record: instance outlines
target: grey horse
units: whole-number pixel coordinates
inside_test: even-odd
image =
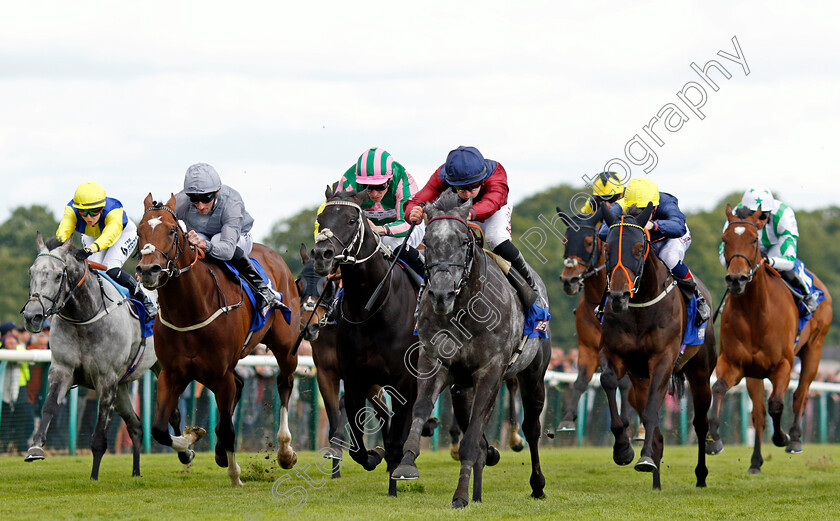
[[[71,238],[62,244],[56,239],[50,239],[51,250],[45,244],[39,231],[36,240],[38,254],[30,268],[30,296],[22,311],[26,327],[31,332],[40,332],[47,318],[52,317],[50,343],[52,359],[48,377],[48,393],[42,411],[42,420],[33,438],[33,445],[28,451],[25,462],[45,459],[46,432],[59,404],[63,402],[70,386],[77,385],[96,390],[98,394],[98,416],[91,443],[93,458],[91,479],[97,481],[101,459],[107,448],[106,432],[114,409],[125,420],[133,445],[133,476],[140,476],[139,462],[143,427],[131,404],[130,383],[139,378],[157,363],[152,338],[142,339],[140,322],[130,312],[130,304],[111,283],[101,278],[85,263],[75,260]],[[173,418],[175,430],[179,431],[180,415]]]
[[[476,242],[467,224],[471,203],[462,204],[458,195],[448,191],[425,210],[429,217],[424,240],[427,277],[427,286],[420,300],[416,329],[422,348],[417,370],[418,392],[412,415],[412,422],[401,463],[392,473],[393,479],[417,479],[419,474],[415,461],[420,452],[420,433],[434,403],[445,386],[452,384],[463,392],[453,393],[455,413],[464,435],[459,451],[461,468],[451,507],[461,508],[467,505],[469,481],[473,474],[473,501],[482,501],[482,468],[498,462],[498,452],[488,445],[483,435],[503,381],[516,375],[519,383],[524,411],[523,431],[529,445],[532,467],[530,482],[533,498],[542,498],[545,482],[540,466],[538,448],[541,429],[539,416],[543,408],[545,397],[544,375],[550,358],[550,339],[532,338],[523,343],[524,315],[522,304],[502,269]],[[538,286],[540,295],[545,299],[545,286],[536,272],[531,269],[531,275]]]

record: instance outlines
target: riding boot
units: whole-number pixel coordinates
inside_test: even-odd
[[[686,278],[682,278],[675,277],[676,282],[684,297],[686,302],[690,302],[692,297],[696,297],[697,311],[695,322],[695,327],[700,327],[704,322],[708,321],[711,315],[711,310],[690,272],[689,272]]]
[[[818,296],[815,290],[811,287],[793,270],[788,270],[786,271],[781,271],[780,273],[783,279],[790,285],[799,290],[802,296],[802,302],[807,314],[811,314],[817,309],[818,305],[817,301]]]
[[[423,277],[425,268],[422,253],[417,249],[407,244],[406,243],[404,248],[398,249],[398,258],[404,261],[415,273],[421,277]]]
[[[106,271],[106,274],[129,291],[132,296],[141,301],[149,319],[153,317],[157,314],[157,307],[147,294],[142,290],[135,279],[126,272],[120,268],[112,268]]]
[[[259,300],[257,306],[263,315],[267,314],[272,308],[282,308],[284,305],[278,295],[269,288],[255,268],[248,257],[241,248],[237,247],[231,262],[252,289]]]
[[[512,270],[507,274],[518,281],[514,286],[523,305],[525,310],[529,310],[538,297],[539,293],[538,289],[530,274],[529,268],[520,251],[514,246],[510,240],[506,240],[494,248],[493,252],[501,257],[511,263]]]

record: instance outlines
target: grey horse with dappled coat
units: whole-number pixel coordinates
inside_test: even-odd
[[[420,301],[417,323],[417,331],[422,348],[416,375],[418,379],[418,394],[413,411],[411,429],[404,445],[403,459],[391,476],[396,479],[417,479],[419,474],[415,461],[420,452],[420,437],[423,425],[444,386],[452,384],[463,392],[453,393],[455,414],[464,434],[460,447],[460,475],[452,503],[453,509],[467,506],[469,481],[473,477],[473,501],[482,501],[482,475],[484,466],[498,463],[499,452],[488,446],[484,433],[503,381],[516,375],[519,384],[524,412],[522,428],[529,446],[532,465],[530,483],[534,499],[544,497],[545,480],[540,468],[538,444],[541,433],[540,417],[545,398],[544,376],[550,357],[550,339],[531,338],[521,346],[524,324],[523,306],[514,289],[497,263],[477,243],[467,225],[471,203],[462,201],[454,192],[445,192],[435,203],[425,208],[429,219],[424,240],[427,276],[427,285]],[[541,295],[545,299],[545,285],[532,268],[531,275]]]
[[[39,232],[36,240],[38,254],[30,268],[30,295],[22,311],[27,329],[33,333],[42,331],[46,319],[51,318],[50,347],[52,359],[48,376],[48,393],[42,411],[42,421],[33,438],[33,444],[25,458],[25,462],[45,459],[46,432],[59,404],[63,403],[70,387],[76,385],[96,390],[98,394],[98,416],[91,443],[93,458],[91,480],[98,479],[100,462],[107,449],[106,433],[114,410],[124,419],[133,445],[133,476],[140,476],[139,462],[142,438],[142,425],[133,407],[130,390],[131,382],[139,378],[156,363],[152,337],[142,340],[140,321],[130,313],[131,304],[111,283],[99,277],[86,263],[76,260],[71,238],[62,244],[55,238],[50,239],[48,248]],[[173,415],[172,426],[179,432],[180,417]]]

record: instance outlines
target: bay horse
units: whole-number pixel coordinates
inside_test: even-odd
[[[291,324],[287,324],[281,313],[271,312],[262,329],[249,334],[249,327],[254,310],[239,281],[228,275],[222,267],[203,258],[203,251],[194,249],[186,240],[186,232],[176,219],[174,194],[166,204],[154,201],[151,192],[144,200],[145,211],[138,230],[141,257],[136,270],[146,288],[158,290],[160,310],[154,328],[155,350],[162,367],[157,386],[157,402],[152,428],[152,435],[158,443],[175,449],[183,463],[188,463],[195,454],[188,447],[204,434],[203,429],[185,431],[184,436],[171,436],[167,430],[166,419],[176,407],[180,395],[191,381],[198,381],[214,393],[219,412],[215,458],[217,465],[227,468],[232,486],[242,486],[240,468],[235,459],[235,433],[231,415],[241,396],[243,381],[234,371],[239,360],[252,352],[258,343],[264,342],[274,355],[279,367],[277,387],[281,405],[277,458],[283,469],[294,467],[297,457],[291,446],[291,435],[288,425],[288,405],[298,359],[290,352],[297,335],[299,319],[299,295],[290,270],[279,254],[261,244],[254,244],[250,255],[263,266],[275,289],[281,292],[291,311]]]
[[[601,337],[601,323],[595,313],[595,308],[599,305],[606,287],[607,279],[605,270],[606,260],[597,227],[603,218],[600,214],[606,206],[600,205],[595,213],[584,215],[569,215],[557,207],[558,216],[567,224],[564,251],[564,268],[560,275],[565,294],[572,296],[581,293],[575,311],[575,325],[579,354],[577,379],[565,393],[563,416],[557,427],[558,432],[576,431],[577,406],[581,396],[587,389],[591,380],[599,365],[599,353]],[[622,420],[629,425],[630,406],[627,396],[630,385],[630,378],[626,376],[619,381],[619,390],[622,399],[620,413]]]
[[[402,268],[391,270],[386,283],[368,312],[364,307],[390,268],[378,235],[371,228],[360,206],[368,197],[367,192],[343,191],[335,192],[328,186],[325,193],[326,205],[318,217],[319,231],[313,253],[315,272],[323,276],[335,272],[340,265],[344,293],[337,310],[337,349],[339,370],[345,385],[344,399],[349,423],[351,458],[369,471],[373,471],[382,460],[386,459],[389,475],[397,465],[402,454],[402,446],[409,428],[410,413],[416,394],[416,379],[407,366],[412,364],[416,367],[417,351],[409,349],[416,342],[413,333],[413,315],[418,291]],[[365,400],[377,387],[391,396],[390,423],[377,419],[382,430],[385,448],[366,449],[362,433],[372,431],[365,421],[369,409],[365,407]],[[388,495],[397,496],[396,480],[389,479]]]
[[[755,443],[748,473],[760,475],[762,466],[761,443],[768,408],[773,424],[772,443],[790,453],[802,453],[801,422],[808,396],[810,385],[817,373],[824,339],[832,321],[832,301],[825,284],[814,275],[814,285],[825,292],[825,298],[802,330],[798,331],[799,312],[792,294],[776,271],[765,263],[760,250],[758,225],[760,212],[739,209],[736,216],[728,204],[725,210],[728,226],[723,234],[723,255],[727,271],[725,279],[730,295],[726,300],[721,316],[721,347],[716,370],[717,380],[713,387],[714,401],[710,418],[710,430],[706,445],[707,454],[718,454],[724,449],[719,433],[720,415],[727,390],[738,384],[743,377],[747,377],[747,389],[753,404],[752,419],[755,430]],[[793,397],[793,421],[788,435],[781,428],[784,394],[788,390],[795,355],[801,359],[801,370],[798,384]],[[771,381],[772,389],[765,409],[765,377]]]
[[[26,328],[33,333],[42,331],[45,321],[52,316],[50,341],[51,361],[48,376],[48,392],[42,410],[42,419],[25,458],[27,462],[45,459],[46,433],[53,417],[71,386],[77,385],[96,390],[98,394],[98,414],[91,441],[93,460],[90,480],[97,480],[102,457],[107,449],[107,432],[114,409],[124,420],[133,445],[133,461],[132,476],[140,476],[140,454],[142,447],[142,425],[132,405],[130,385],[155,365],[154,339],[141,337],[141,322],[130,313],[130,301],[91,268],[91,263],[77,261],[71,237],[63,243],[53,236],[45,244],[39,231],[36,238],[38,254],[30,268],[29,298],[22,310]],[[171,417],[171,425],[180,435],[180,415],[176,409]]]
[[[705,461],[704,441],[708,430],[707,414],[711,401],[710,378],[716,362],[714,329],[710,320],[704,324],[705,337],[701,345],[682,346],[683,335],[690,319],[681,291],[672,291],[677,285],[665,264],[652,252],[648,234],[644,227],[654,210],[650,204],[635,217],[628,215],[618,216],[607,210],[603,211],[604,220],[609,228],[606,244],[606,264],[609,305],[605,311],[599,359],[602,372],[601,383],[607,396],[611,417],[611,430],[615,438],[613,458],[618,465],[627,465],[636,457],[626,431],[626,425],[619,415],[616,406],[616,390],[619,378],[629,373],[632,385],[627,398],[639,414],[645,429],[645,438],[640,457],[635,466],[636,471],[653,472],[653,489],[661,489],[660,465],[665,443],[659,425],[659,413],[672,380],[678,393],[682,391],[684,378],[689,381],[694,407],[693,425],[698,439],[698,460],[695,469],[696,487],[705,487],[708,471]],[[696,280],[707,301],[711,298],[705,286]]]
[[[532,498],[544,497],[545,480],[540,467],[538,444],[541,433],[540,417],[545,398],[544,376],[550,357],[550,339],[531,338],[521,345],[524,326],[524,313],[520,299],[498,264],[479,248],[467,222],[472,200],[462,204],[459,196],[453,192],[446,192],[425,210],[429,218],[425,234],[427,285],[420,302],[417,329],[422,348],[418,372],[418,397],[413,409],[411,430],[404,446],[403,460],[392,475],[398,479],[416,479],[420,476],[415,462],[420,453],[420,437],[423,424],[444,387],[453,383],[464,392],[453,395],[456,417],[465,434],[459,448],[460,474],[452,502],[452,508],[464,508],[468,503],[469,480],[473,476],[473,501],[482,501],[482,477],[485,464],[492,465],[498,461],[498,451],[489,447],[483,434],[493,410],[503,380],[516,376],[520,387],[524,411],[523,430],[530,449]],[[531,269],[531,275],[544,297],[546,288],[537,273]]]

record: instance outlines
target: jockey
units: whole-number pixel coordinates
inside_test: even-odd
[[[740,204],[732,211],[741,219],[761,210],[757,225],[760,235],[760,250],[769,265],[778,271],[784,280],[801,291],[803,298],[803,304],[809,315],[817,309],[818,294],[814,290],[811,282],[807,280],[804,270],[795,269],[797,257],[798,227],[794,211],[784,203],[775,199],[770,191],[763,187],[755,187],[745,191]],[[726,261],[723,255],[723,242],[720,246],[720,262],[726,266]],[[727,229],[730,222],[726,222],[723,229]]]
[[[261,313],[265,314],[273,308],[282,308],[283,304],[278,295],[270,289],[252,264],[249,257],[253,243],[250,231],[253,224],[253,219],[245,208],[241,195],[234,189],[221,183],[219,175],[212,166],[204,163],[198,163],[189,167],[184,178],[184,190],[176,194],[176,212],[178,219],[184,221],[188,230],[187,239],[190,244],[201,249],[209,256],[220,261],[230,261],[257,296],[259,301],[257,305]]]
[[[648,178],[635,178],[628,183],[624,193],[624,197],[611,206],[610,210],[619,215],[623,212],[629,215],[637,215],[651,202],[653,206],[653,213],[644,228],[649,231],[652,250],[668,268],[682,291],[686,299],[690,301],[692,294],[697,297],[697,316],[695,324],[698,328],[710,318],[710,309],[696,283],[692,274],[683,261],[687,250],[692,240],[685,216],[679,208],[677,198],[670,194],[660,192],[655,182]],[[604,224],[599,233],[602,239],[606,238],[609,229]]]
[[[393,251],[402,244],[410,228],[410,224],[406,222],[403,203],[417,192],[417,186],[413,178],[400,163],[396,162],[388,152],[379,148],[372,148],[360,156],[357,162],[346,171],[338,184],[338,190],[367,190],[370,200],[362,202],[361,206],[374,231],[381,236],[381,241]],[[419,274],[424,274],[423,261],[417,247],[422,241],[426,226],[421,222],[414,229],[406,244],[406,248],[399,253],[400,257]]]
[[[451,188],[464,200],[472,199],[473,203],[468,220],[477,222],[483,230],[487,246],[494,253],[511,263],[516,273],[520,275],[531,289],[519,288],[520,297],[526,310],[531,308],[536,300],[538,292],[523,256],[511,239],[511,223],[512,205],[507,201],[509,190],[506,171],[500,163],[485,159],[475,147],[461,146],[449,153],[445,163],[438,168],[423,188],[409,199],[404,208],[411,222],[420,222],[424,215],[424,209],[419,203],[435,201],[444,191]]]
[[[620,199],[624,192],[624,186],[618,176],[615,172],[602,172],[597,175],[595,180],[592,185],[592,196],[583,207],[579,213],[586,215],[594,213],[598,204],[613,203]],[[594,209],[592,205],[593,199],[596,204]]]
[[[64,214],[55,235],[63,243],[76,231],[80,233],[83,248],[75,253],[76,259],[80,261],[87,259],[105,265],[107,275],[124,287],[137,299],[141,300],[149,318],[154,317],[157,312],[156,306],[145,292],[141,289],[134,278],[121,268],[137,246],[137,238],[136,225],[127,217],[122,204],[119,200],[106,196],[105,189],[97,182],[86,182],[78,186],[72,200],[65,206]]]

